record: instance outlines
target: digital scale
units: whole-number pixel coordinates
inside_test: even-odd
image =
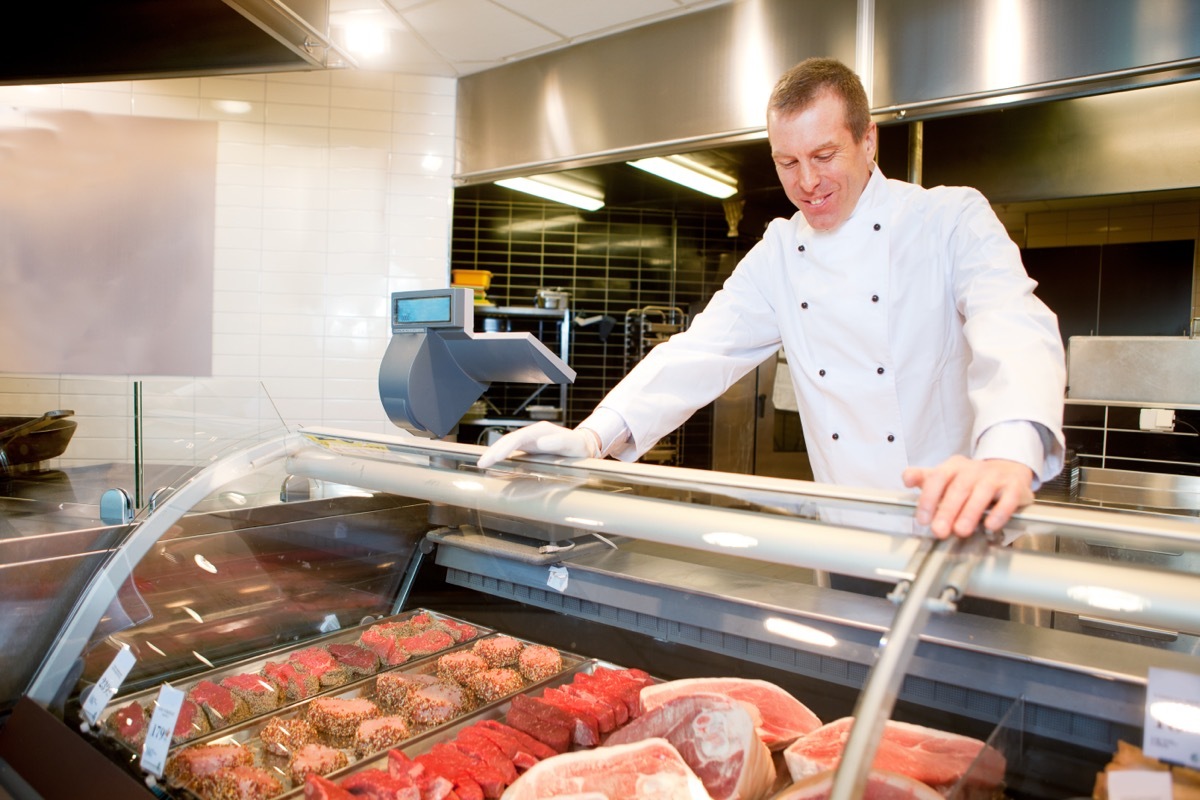
[[[391,422],[404,429],[440,438],[448,434],[493,381],[553,384],[573,383],[577,373],[529,332],[474,333],[474,290],[449,286],[444,289],[392,292],[390,306],[392,337],[379,368],[380,398]]]

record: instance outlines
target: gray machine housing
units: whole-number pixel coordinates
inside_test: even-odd
[[[577,373],[530,333],[524,332],[473,333],[473,290],[453,286],[443,289],[392,293],[390,309],[392,336],[379,368],[380,398],[391,422],[414,433],[428,433],[439,439],[449,433],[493,381],[560,384],[573,382]]]

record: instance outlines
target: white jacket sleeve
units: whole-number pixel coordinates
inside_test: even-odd
[[[982,195],[966,189],[967,199],[962,212],[955,218],[952,236],[955,294],[959,312],[965,320],[963,330],[971,351],[967,380],[969,398],[975,414],[972,440],[978,447],[987,430],[1003,423],[1023,420],[1049,433],[1043,463],[1034,472],[1037,481],[1049,480],[1061,470],[1066,446],[1061,429],[1066,380],[1064,351],[1055,314],[1032,292],[1037,285],[1025,272],[1018,249]]]

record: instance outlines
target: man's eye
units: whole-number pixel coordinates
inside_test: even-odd
[[[818,155],[814,157],[814,161],[815,160],[822,163],[831,161],[834,156],[834,153],[824,153]]]
[[[776,161],[777,168],[787,169],[793,167],[797,162],[793,160],[789,160],[787,161]]]

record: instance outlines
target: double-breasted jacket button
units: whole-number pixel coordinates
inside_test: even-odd
[[[819,376],[823,377],[827,374],[825,369],[820,369],[818,375],[819,373]]]
[[[875,303],[879,302],[879,295],[877,294],[873,294],[871,298],[871,302]]]
[[[890,433],[887,437],[887,441],[890,442],[894,442],[895,440],[895,436],[891,434]]]
[[[877,368],[877,374],[881,375],[885,372],[884,368],[881,366]]]
[[[802,309],[806,309],[808,308],[808,304],[805,300],[801,303],[801,307]]]
[[[838,440],[839,438],[839,434],[835,432],[835,433],[832,434],[832,439],[834,440]]]
[[[802,244],[798,246],[798,252],[802,252],[801,253],[805,252],[805,245]]]
[[[873,230],[877,231],[881,230],[881,226],[878,222],[873,225]]]

